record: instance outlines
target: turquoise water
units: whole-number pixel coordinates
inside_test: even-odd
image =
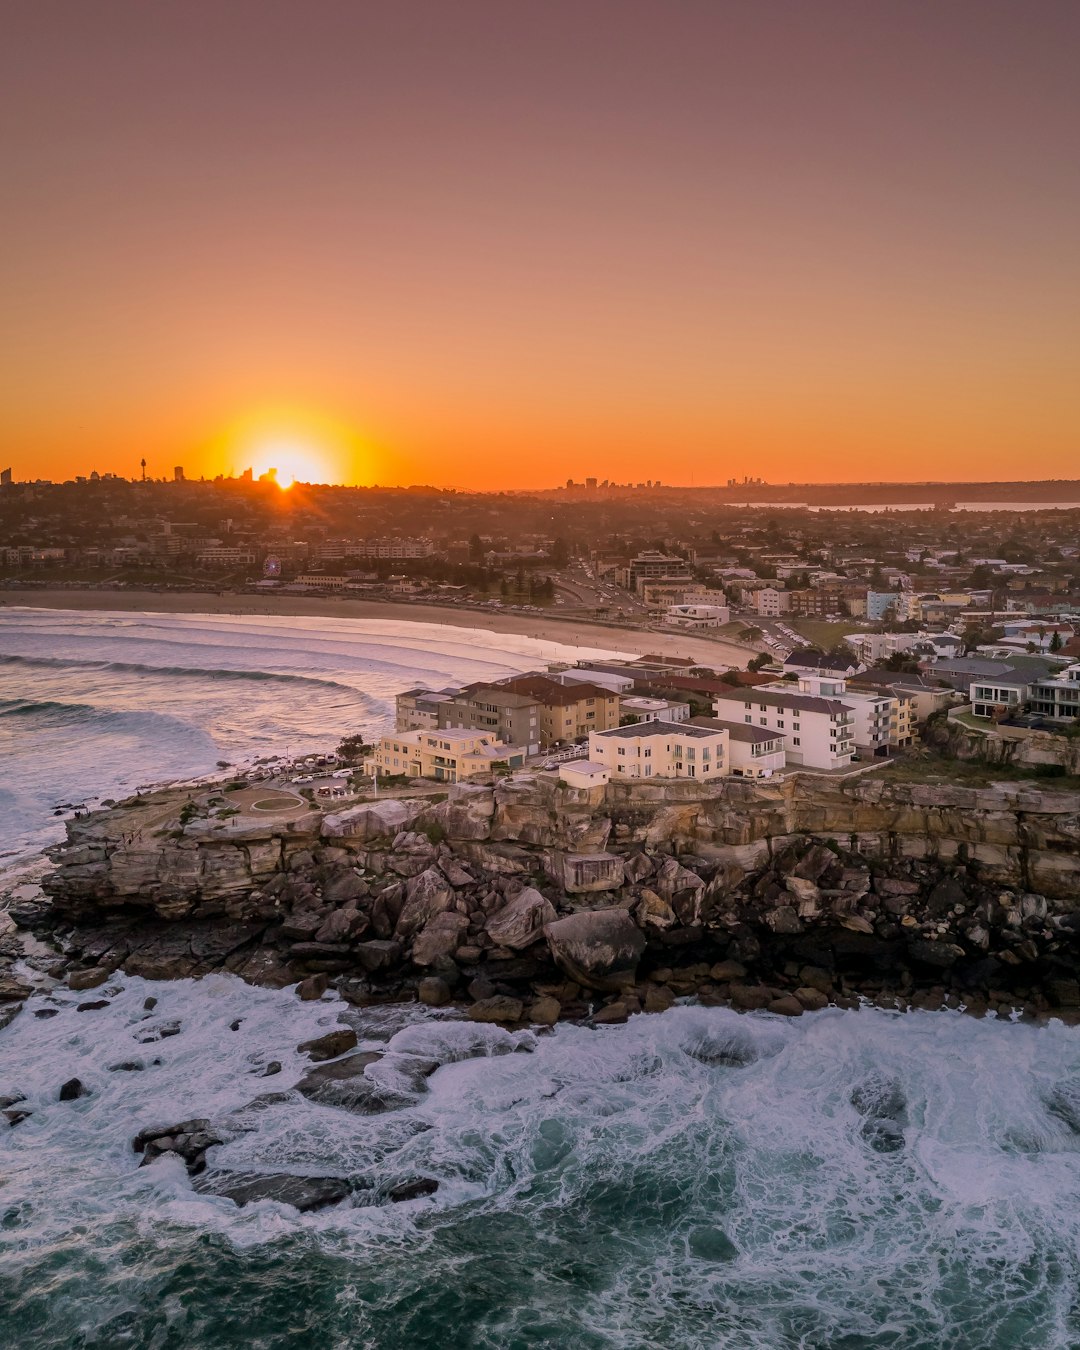
[[[225,976],[153,986],[132,978],[107,988],[109,1008],[80,1014],[62,990],[56,1017],[36,1019],[33,1004],[0,1036],[0,1093],[26,1087],[33,1116],[0,1137],[0,1339],[30,1347],[355,1347],[963,1347],[1064,1346],[1079,1343],[1080,1137],[1080,1041],[1074,1031],[934,1014],[829,1011],[793,1021],[687,1007],[598,1031],[564,1025],[548,1036],[473,1026],[413,1009],[356,1014],[336,1003],[300,1004],[289,991],[252,990]],[[341,1206],[305,1216],[267,1200],[245,1208],[194,1193],[178,1160],[138,1169],[128,1141],[143,1124],[208,1115],[227,1141],[211,1153],[211,1166],[343,1176],[364,1187]],[[342,1016],[354,1018],[363,1042],[387,1053],[368,1073],[406,1095],[400,1108],[373,1117],[313,1103],[288,1090],[304,1069],[292,1046]],[[416,1175],[439,1180],[435,1196],[396,1205],[374,1204],[384,1186]],[[180,1020],[181,1034],[140,1047],[147,989],[162,998],[153,1018]],[[854,1103],[868,1094],[892,1112],[886,1146]],[[55,1086],[77,1070],[92,1095],[72,1104],[55,1101]],[[149,1061],[142,1072],[110,1072],[109,1065],[134,1053]],[[421,1059],[441,1065],[426,1081],[408,1071]],[[284,1064],[274,1079],[256,1077],[270,1057]],[[251,1105],[270,1086],[280,1097]]]

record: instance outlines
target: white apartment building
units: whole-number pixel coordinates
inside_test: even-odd
[[[711,780],[727,774],[729,734],[726,729],[682,723],[652,722],[618,727],[591,733],[589,741],[589,761],[607,767],[612,778],[685,778]]]
[[[694,603],[669,605],[664,616],[664,622],[673,626],[694,629],[714,628],[726,625],[730,620],[730,609],[726,606]]]
[[[355,552],[359,556],[381,559],[418,559],[432,556],[435,552],[435,546],[429,538],[375,538],[362,541],[357,545]]]
[[[763,617],[778,617],[782,614],[790,611],[791,605],[791,596],[787,591],[770,586],[766,586],[754,592],[753,601],[757,613]]]
[[[735,719],[741,711],[743,724],[760,727],[783,736],[787,765],[829,770],[848,766],[855,751],[855,712],[840,696],[845,689],[844,680],[805,676],[800,678],[798,688],[783,684],[737,689],[715,696],[714,709],[718,720]]]
[[[858,661],[866,665],[878,664],[899,652],[908,651],[919,641],[918,635],[904,632],[890,633],[857,633],[846,635],[844,640],[851,648]]]
[[[799,680],[799,691],[808,695],[828,698],[841,697],[854,715],[853,733],[854,749],[864,755],[885,755],[891,747],[894,727],[898,728],[898,699],[889,690],[874,688],[853,690],[844,678],[824,672],[802,674]],[[782,681],[771,685],[757,686],[757,690],[783,691],[786,687]]]
[[[196,556],[196,563],[201,566],[241,566],[250,565],[255,562],[255,554],[246,548],[223,546],[213,546],[205,549]]]
[[[620,716],[633,716],[639,723],[651,721],[682,722],[690,719],[690,705],[687,703],[641,696],[632,696],[620,698]]]
[[[347,583],[346,576],[317,573],[304,573],[296,577],[293,584],[314,587],[322,589],[337,590],[344,589]]]

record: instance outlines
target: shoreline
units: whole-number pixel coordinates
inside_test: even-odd
[[[692,635],[680,629],[672,632],[630,628],[552,615],[507,613],[476,607],[297,595],[180,593],[145,590],[101,591],[26,588],[0,590],[0,610],[49,609],[94,613],[141,613],[276,617],[310,617],[430,625],[470,629],[532,638],[538,641],[638,656],[649,654],[689,658],[704,665],[735,666],[743,670],[757,649],[728,639]]]

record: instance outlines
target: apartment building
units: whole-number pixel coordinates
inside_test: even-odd
[[[255,563],[255,554],[249,549],[241,547],[222,546],[208,546],[196,555],[196,563],[200,566],[249,566]],[[170,539],[177,539],[179,536],[169,536]]]
[[[855,750],[855,712],[839,695],[844,691],[844,681],[804,675],[797,687],[783,684],[720,692],[715,696],[714,709],[717,720],[736,720],[739,714],[744,725],[753,725],[783,736],[786,764],[826,770],[841,768],[849,765]]]
[[[433,542],[426,538],[373,538],[360,541],[355,547],[356,556],[380,559],[396,560],[403,559],[419,559],[432,556],[436,551]]]
[[[678,555],[669,555],[651,549],[638,555],[625,568],[619,569],[619,581],[627,589],[642,595],[645,583],[649,581],[692,581],[692,571],[685,559]]]
[[[755,610],[762,617],[776,618],[791,611],[792,606],[791,599],[792,593],[772,586],[766,586],[755,591],[752,598]]]
[[[593,732],[589,739],[589,760],[608,769],[612,778],[695,778],[709,781],[727,774],[729,734],[726,728],[657,721]]]
[[[480,774],[485,775],[502,766],[511,769],[524,767],[526,747],[503,744],[491,735],[458,729],[431,731],[415,730],[389,734],[381,738],[372,755],[365,763],[366,771],[383,774],[430,778],[440,781],[455,782]]]
[[[592,683],[564,684],[545,675],[523,675],[501,682],[502,687],[535,700],[539,709],[540,744],[543,750],[559,741],[571,741],[587,736],[593,731],[619,726],[621,697],[614,690]]]
[[[620,721],[632,718],[638,722],[654,721],[677,722],[689,720],[691,711],[689,703],[641,695],[634,695],[620,699]]]
[[[438,712],[440,705],[449,701],[460,691],[450,686],[444,690],[434,691],[418,688],[401,692],[395,698],[395,726],[398,731],[417,730],[432,730],[438,727]]]
[[[784,736],[761,727],[740,722],[726,721],[712,718],[697,717],[690,719],[689,725],[728,731],[728,774],[733,777],[768,778],[784,770],[786,762]]]
[[[439,705],[437,712],[438,729],[467,729],[489,734],[495,739],[505,743],[525,746],[529,754],[538,754],[541,748],[540,705],[536,699],[494,684],[476,684],[467,686]]]
[[[796,616],[810,617],[841,613],[845,602],[844,593],[839,586],[821,586],[823,587],[792,590],[787,592],[790,598],[790,612]]]

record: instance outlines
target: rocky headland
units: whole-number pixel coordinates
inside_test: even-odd
[[[118,970],[160,980],[229,970],[256,984],[297,985],[302,998],[319,997],[331,985],[353,1005],[416,999],[435,1006],[458,1004],[477,1022],[551,1024],[563,1017],[617,1023],[637,1011],[661,1011],[679,997],[791,1015],[867,998],[881,1005],[1074,1016],[1080,1009],[1080,794],[1019,781],[977,787],[893,780],[888,772],[843,780],[798,774],[774,783],[637,781],[578,791],[545,774],[451,787],[445,797],[386,798],[279,822],[180,818],[181,799],[158,793],[71,821],[43,884],[48,901],[12,906],[12,920],[35,934],[39,964],[78,989],[92,989]],[[24,994],[10,970],[0,981],[9,1006]]]

